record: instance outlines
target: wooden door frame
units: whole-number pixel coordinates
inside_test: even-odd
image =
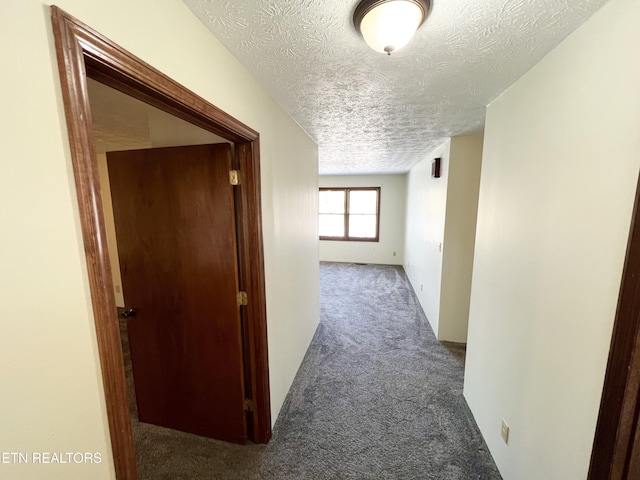
[[[640,226],[640,180],[639,178],[636,194],[620,290],[600,408],[591,458],[588,480],[622,480],[640,478],[640,426],[639,422],[640,410]]]
[[[237,193],[238,225],[238,240],[240,255],[241,288],[248,293],[248,303],[244,311],[248,349],[246,362],[250,371],[247,390],[252,392],[253,410],[249,415],[249,438],[256,443],[265,443],[271,438],[271,427],[264,266],[261,214],[259,137],[256,132],[74,18],[56,6],[51,6],[52,23],[71,153],[96,331],[116,477],[121,480],[137,477],[121,347],[101,197],[90,107],[86,79],[90,77],[220,136],[234,143],[234,167],[241,171],[241,184]]]

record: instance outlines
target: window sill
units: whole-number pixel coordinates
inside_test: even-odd
[[[322,241],[333,241],[356,242],[379,242],[379,238],[371,238],[349,237],[320,237],[318,238]]]

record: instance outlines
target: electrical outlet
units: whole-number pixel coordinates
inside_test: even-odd
[[[509,427],[505,421],[506,420],[502,419],[501,428],[501,436],[506,444],[508,444],[509,438]]]
[[[421,284],[420,287],[421,291],[423,291],[423,284]]]
[[[396,256],[396,252],[394,250],[393,254],[394,258]]]

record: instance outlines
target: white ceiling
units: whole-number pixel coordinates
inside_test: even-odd
[[[486,106],[608,0],[433,0],[432,13],[410,44],[390,56],[374,52],[363,41],[353,27],[352,18],[358,0],[183,0],[213,33],[254,75],[267,91],[319,144],[320,174],[406,172],[448,137],[476,132],[483,128]]]

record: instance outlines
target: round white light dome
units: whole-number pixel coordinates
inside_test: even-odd
[[[423,21],[423,10],[415,2],[404,0],[394,0],[378,5],[365,14],[360,24],[360,30],[367,44],[375,51],[389,54],[398,50],[407,44]]]

